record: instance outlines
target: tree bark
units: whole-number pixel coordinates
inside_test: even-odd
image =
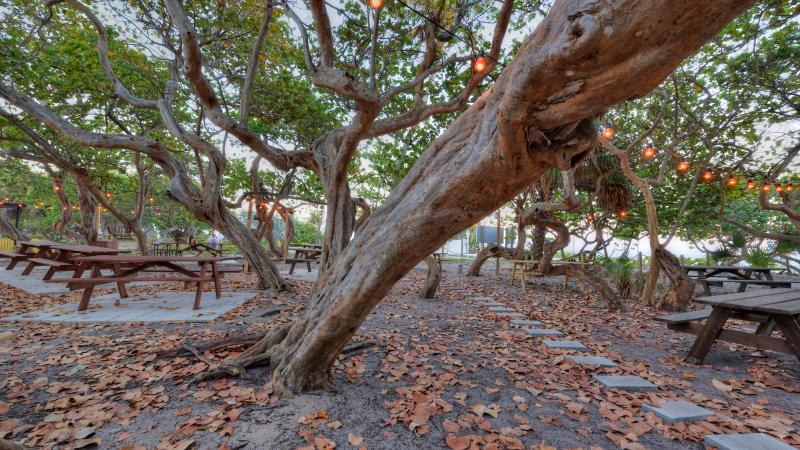
[[[9,217],[13,211],[9,208],[2,208],[0,211],[0,233],[5,235],[16,241],[26,241],[30,238],[22,231],[18,229],[13,225],[12,225]]]
[[[694,283],[688,276],[677,257],[664,248],[659,246],[654,253],[654,258],[660,268],[669,279],[671,284],[671,288],[659,301],[657,307],[670,311],[678,311],[685,310],[691,301],[694,293]]]
[[[429,255],[424,259],[427,266],[427,272],[425,281],[418,294],[420,298],[429,299],[434,298],[440,282],[441,276],[441,269],[433,255]]]

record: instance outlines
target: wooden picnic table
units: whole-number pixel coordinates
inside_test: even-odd
[[[738,292],[744,292],[748,285],[762,285],[775,288],[791,287],[790,283],[785,281],[777,281],[773,279],[772,274],[773,268],[761,267],[723,266],[710,266],[697,265],[693,266],[685,266],[684,269],[689,276],[693,271],[696,275],[695,280],[702,284],[706,296],[712,295],[710,285],[715,284],[721,286],[723,282],[739,283]],[[726,275],[726,277],[719,277],[719,275]]]
[[[308,272],[311,272],[311,262],[319,262],[319,258],[322,252],[322,247],[289,246],[289,250],[294,252],[294,257],[292,258],[288,257],[283,260],[290,265],[289,274],[293,274],[294,269],[296,264],[301,263],[306,263]]]
[[[127,252],[127,250],[112,249],[112,248],[87,245],[76,245],[49,242],[45,243],[35,243],[37,251],[25,260],[28,264],[21,275],[29,275],[35,267],[42,266],[49,267],[43,278],[45,281],[51,279],[56,272],[74,270],[75,266],[74,258],[80,256],[111,255]]]
[[[116,283],[121,298],[128,297],[124,283],[144,281],[175,281],[196,285],[194,309],[199,309],[203,283],[209,281],[213,282],[217,299],[221,298],[219,262],[236,258],[233,257],[192,256],[99,255],[73,258],[78,263],[71,278],[63,279],[50,279],[49,282],[66,282],[69,287],[75,289],[84,289],[77,311],[83,311],[87,308],[95,286],[101,284]],[[139,276],[139,272],[165,272],[173,275],[156,277],[152,276]],[[114,271],[112,275],[102,275],[101,269],[110,268]],[[82,278],[84,271],[90,271],[90,278]],[[197,271],[184,265],[197,265]]]
[[[689,362],[701,364],[715,340],[722,340],[769,350],[794,354],[800,361],[800,290],[785,288],[779,289],[763,289],[747,292],[701,297],[694,300],[698,303],[710,305],[709,309],[663,316],[656,319],[667,323],[670,329],[698,335],[686,358]],[[753,333],[723,328],[729,319],[735,319],[758,323],[757,330]],[[783,338],[770,336],[776,327],[781,331]],[[704,319],[704,324],[694,323]]]
[[[0,256],[10,258],[10,263],[6,266],[6,270],[11,270],[15,268],[18,263],[26,261],[28,258],[33,257],[36,253],[37,246],[44,246],[55,243],[48,241],[42,241],[38,242],[30,241],[18,241],[19,249],[15,252],[0,252]]]

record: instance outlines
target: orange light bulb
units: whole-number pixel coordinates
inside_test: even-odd
[[[785,191],[788,192],[794,191],[793,190],[794,188],[792,184],[787,184],[785,187]]]
[[[747,185],[746,183],[746,187],[748,190],[752,190],[755,188],[755,184],[752,180],[748,180]]]
[[[762,186],[761,190],[764,192],[769,192],[771,188],[770,184],[768,183],[764,183]]]
[[[684,173],[688,171],[689,169],[689,164],[684,160],[680,160],[677,166],[677,170],[680,172]]]
[[[594,215],[591,213],[590,212],[587,216],[587,220],[591,222],[592,221],[594,220]]]
[[[609,140],[613,139],[616,133],[614,128],[612,126],[608,126],[604,128],[602,132],[602,136],[607,140]]]
[[[779,182],[775,187],[776,192],[783,192],[783,187]]]
[[[487,63],[486,58],[483,53],[479,53],[479,55],[473,60],[472,68],[475,73],[480,74],[485,71],[487,67]]]
[[[714,176],[712,171],[708,170],[704,172],[702,176],[703,181],[708,182],[712,180]]]
[[[618,217],[622,218],[626,218],[628,215],[629,214],[627,210],[622,210],[617,213]]]
[[[648,144],[645,148],[643,152],[643,154],[644,158],[649,159],[650,159],[655,156],[656,152],[656,151],[652,144]]]
[[[729,187],[736,187],[738,183],[737,179],[731,176],[731,177],[728,178],[727,182],[726,182]]]
[[[379,10],[383,5],[383,0],[368,0],[368,6],[374,10]]]

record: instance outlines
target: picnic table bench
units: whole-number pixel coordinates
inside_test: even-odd
[[[55,278],[47,281],[66,283],[72,289],[84,289],[77,311],[83,311],[87,308],[95,286],[114,282],[122,299],[128,296],[124,283],[147,281],[165,282],[173,281],[196,285],[194,309],[199,309],[204,282],[213,282],[216,298],[221,298],[221,290],[219,282],[221,275],[218,265],[219,262],[236,258],[230,257],[196,256],[183,257],[179,256],[105,255],[73,258],[78,264],[71,278]],[[171,273],[167,276],[139,276],[138,272],[155,272]],[[101,271],[110,267],[114,272],[110,275],[103,275]],[[90,273],[89,278],[82,278],[82,274],[89,269]],[[198,266],[196,271],[181,264]]]
[[[521,278],[521,286],[524,294],[526,291],[526,276],[531,275],[536,276],[541,274],[538,260],[507,260],[512,263],[511,280],[511,285],[513,285],[517,272],[519,271]],[[587,262],[571,260],[555,260],[551,262],[551,266],[556,266],[569,264],[571,265],[590,266],[594,264],[593,262]],[[563,280],[562,287],[566,290],[569,277],[569,275],[563,275]],[[586,289],[581,281],[581,290]]]
[[[21,275],[29,275],[35,267],[42,266],[47,266],[48,270],[42,280],[48,281],[56,272],[63,271],[74,270],[76,265],[73,259],[79,256],[114,255],[126,252],[125,250],[113,249],[105,247],[86,245],[78,245],[64,244],[48,242],[49,243],[37,243],[38,250],[33,256],[26,259],[27,265]]]
[[[11,259],[9,263],[6,267],[6,270],[11,270],[15,268],[18,263],[23,262],[36,254],[35,249],[39,246],[54,244],[48,241],[35,242],[31,241],[19,241],[19,248],[17,252],[0,252],[0,257]]]
[[[312,247],[289,247],[289,250],[294,251],[295,255],[293,258],[288,257],[284,259],[284,263],[290,264],[289,274],[293,274],[296,264],[301,263],[305,263],[307,266],[307,271],[311,273],[311,263],[315,262],[319,262],[319,258],[322,252],[322,248]]]
[[[697,303],[710,305],[712,307],[699,311],[685,312],[658,317],[654,319],[667,323],[669,329],[693,334],[697,337],[686,358],[688,362],[701,364],[716,339],[769,350],[794,354],[800,361],[800,290],[785,288],[776,288],[696,298]],[[735,319],[758,323],[757,329],[753,333],[723,328],[729,319]],[[781,330],[782,338],[770,336],[776,327]]]

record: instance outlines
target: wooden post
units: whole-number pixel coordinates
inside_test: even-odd
[[[498,209],[496,213],[497,226],[496,241],[496,245],[501,246],[501,222],[500,209]],[[499,277],[500,275],[500,259],[498,256],[496,259],[496,276]]]
[[[711,260],[710,253],[706,253],[706,265],[711,265]]]
[[[643,273],[643,256],[641,252],[639,252],[638,255],[638,261],[639,269],[640,273]]]

